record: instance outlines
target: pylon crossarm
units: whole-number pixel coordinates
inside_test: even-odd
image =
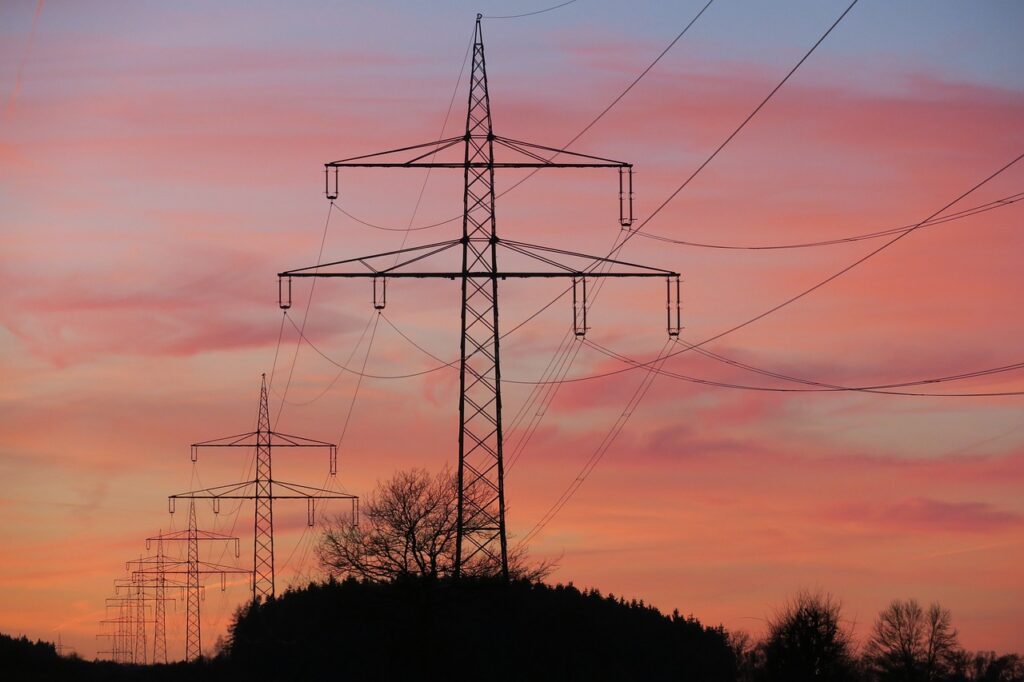
[[[496,271],[489,269],[472,270],[414,271],[401,269],[407,266],[461,245],[463,240],[453,240],[447,242],[347,259],[278,273],[279,278],[354,278],[359,279],[430,278],[456,280],[466,277],[472,279],[551,277],[577,277],[585,275],[589,277],[679,277],[677,272],[617,259],[509,240],[498,240],[496,246],[552,267],[556,271],[532,270],[520,270]],[[386,268],[376,269],[367,261],[414,251],[427,251],[414,257]],[[575,266],[565,264],[543,254],[552,254],[586,261]],[[602,264],[631,269],[626,272],[610,270],[600,273],[595,269]],[[368,268],[350,271],[334,269],[355,264]],[[230,441],[229,445],[240,444],[247,441]]]
[[[336,169],[340,167],[383,168],[425,168],[448,169],[463,169],[467,168],[480,169],[531,169],[554,168],[593,168],[610,167],[614,168],[629,167],[618,163],[587,163],[577,162],[573,163],[533,162],[495,162],[491,163],[479,162],[421,162],[386,163],[360,163],[333,164],[327,164],[328,167]]]
[[[164,587],[171,588],[183,588],[187,587],[187,582],[172,578],[166,578],[160,577],[168,571],[160,571],[153,569],[146,569],[140,568],[132,572],[132,580],[137,583],[141,583],[144,588],[151,588],[155,587],[157,583],[162,583]],[[177,572],[172,572],[171,575],[177,575]],[[174,599],[168,597],[167,599]]]
[[[569,274],[576,274],[578,271],[568,266],[548,258],[534,254],[513,244],[502,243],[501,246],[534,260],[536,260],[564,271]]]
[[[299,484],[273,480],[272,482],[275,488],[274,498],[295,499],[315,498],[318,499],[346,499],[355,500],[359,498],[353,495],[325,489],[312,487]],[[280,494],[282,489],[292,494]]]
[[[214,499],[218,498],[233,499],[238,499],[240,491],[244,491],[248,486],[255,486],[257,482],[253,480],[245,482],[212,487],[210,488],[182,493],[168,496],[170,500],[181,499]],[[251,497],[251,495],[244,495],[241,497]]]
[[[632,164],[626,162],[545,146],[495,135],[494,142],[541,160],[541,167],[564,168],[597,167],[632,168]],[[580,163],[567,164],[554,162],[549,158],[545,158],[529,151],[531,148],[552,153],[554,156],[563,155],[592,161],[593,163]]]
[[[213,439],[192,444],[192,448],[201,447],[221,447],[225,446],[238,445],[242,444],[245,439],[255,435],[255,432],[246,432],[248,433],[239,434]]]
[[[200,561],[198,564],[200,573],[220,573],[243,574],[251,574],[251,570],[221,564],[213,562]]]
[[[364,275],[375,276],[409,263],[418,261],[459,245],[461,240],[449,240],[447,241],[434,243],[346,259],[309,266],[278,273],[278,277],[303,276],[309,276],[324,268],[329,268],[352,264],[359,264],[366,268]],[[430,253],[423,255],[396,265],[390,265],[381,271],[365,261],[386,258],[398,255],[413,253],[419,251],[430,251]]]
[[[243,483],[220,486],[177,494],[169,496],[168,500],[187,499],[251,499],[256,495],[245,492],[248,487],[256,485],[257,481],[248,481]],[[278,489],[282,488],[293,493],[292,495],[283,495],[278,492],[273,493],[274,498],[305,497],[318,497],[338,499],[357,499],[357,496],[319,488],[275,480],[269,482]]]
[[[214,540],[239,541],[238,537],[207,530],[196,530],[196,540]],[[168,541],[189,541],[189,530],[183,530],[147,538],[147,542],[163,540]],[[159,557],[153,556],[145,558],[155,560]]]
[[[199,568],[199,573],[222,573],[245,574],[252,574],[251,569],[246,569],[214,563],[200,561],[197,565]],[[171,575],[185,575],[189,574],[188,568],[175,567],[162,572]],[[157,571],[140,571],[137,572],[144,573],[155,572]],[[167,584],[171,584],[169,580]]]
[[[464,277],[468,279],[514,279],[537,278],[561,278],[585,275],[589,278],[665,277],[670,275],[662,271],[632,273],[614,272],[604,273],[581,270],[556,272],[552,271],[534,271],[526,270],[504,271],[494,271],[485,270],[464,272],[457,271],[445,272],[398,272],[386,275],[388,279],[437,279],[458,280]],[[381,277],[380,275],[365,273],[322,272],[306,274],[294,275],[300,277],[341,278],[364,279]]]
[[[152,562],[147,560],[133,562],[136,567],[129,569],[133,580],[142,580],[138,576],[154,575],[158,576],[163,573],[174,574],[181,567],[187,567],[189,561],[183,560],[166,561],[162,562],[162,566],[156,562]],[[153,568],[147,568],[150,566],[156,566]]]
[[[357,156],[326,163],[325,167],[339,167],[356,165],[362,167],[363,165],[354,162],[416,150],[429,149],[428,153],[419,155],[409,161],[414,161],[463,141],[465,136],[459,136],[383,151]],[[408,162],[393,164],[401,166]]]
[[[250,432],[191,444],[193,448],[206,447],[255,447],[258,443],[254,440],[260,432]],[[271,439],[271,445],[275,447],[334,447],[333,443],[270,431],[269,435]]]
[[[439,161],[432,160],[440,152],[452,148],[468,140],[467,135],[450,138],[327,162],[324,168],[333,169],[345,167],[372,168],[428,167],[433,168],[495,167],[570,168],[601,167],[632,168],[632,163],[537,144],[495,135],[490,140],[499,145],[533,160],[532,162],[522,161],[493,162]],[[553,157],[561,155],[581,160],[567,163],[553,162]],[[482,143],[489,140],[486,134],[470,134],[468,139]],[[404,152],[416,152],[415,155],[404,158],[386,159]],[[551,158],[546,158],[532,151],[533,149],[551,153]],[[429,156],[431,161],[424,161]]]
[[[597,273],[585,272],[599,264],[606,264],[634,268],[637,272],[628,274],[634,274],[638,276],[650,276],[679,277],[680,273],[664,269],[602,256],[598,256],[562,249],[509,240],[501,240],[500,244],[508,248],[514,248],[517,252],[536,257],[540,257],[532,252],[536,251],[554,254],[591,261],[584,271],[588,277],[597,275]],[[575,270],[555,261],[551,260],[546,262],[553,263],[561,267],[574,270],[577,274],[582,274],[579,270]]]
[[[269,432],[270,438],[270,444],[274,447],[335,447],[337,446],[333,443],[272,431]]]

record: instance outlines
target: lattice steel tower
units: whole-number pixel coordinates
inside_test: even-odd
[[[340,499],[351,501],[353,519],[357,513],[357,496],[272,479],[272,449],[281,447],[324,448],[329,450],[330,474],[334,476],[337,470],[337,449],[335,444],[272,431],[270,425],[268,391],[265,375],[262,375],[257,431],[192,444],[192,462],[197,460],[201,448],[255,448],[256,476],[253,480],[194,491],[169,496],[169,508],[173,514],[175,499],[211,499],[214,513],[219,513],[221,499],[255,500],[252,599],[256,601],[274,596],[275,591],[273,516],[273,503],[275,499],[302,499],[307,501],[307,521],[309,526],[313,525],[316,500]]]
[[[284,310],[291,306],[292,277],[349,277],[373,279],[374,307],[383,308],[386,301],[386,281],[390,278],[441,278],[461,281],[461,317],[458,479],[459,488],[455,575],[481,561],[508,578],[508,554],[505,512],[498,280],[509,278],[558,277],[572,279],[574,328],[578,337],[586,334],[586,280],[605,277],[660,277],[668,279],[668,332],[675,337],[679,332],[679,273],[611,259],[498,238],[495,216],[495,169],[616,168],[619,175],[619,219],[623,228],[633,223],[632,164],[543,146],[495,135],[493,130],[480,14],[476,17],[465,135],[336,161],[325,164],[325,192],[332,201],[338,197],[338,168],[447,168],[464,170],[462,235],[460,239],[311,266],[279,273],[279,303]],[[461,269],[409,271],[406,266],[415,263],[424,266],[430,258],[447,252],[461,252]],[[518,269],[499,270],[498,253],[512,261],[547,264],[552,270]],[[461,149],[463,159],[443,160],[438,157]],[[495,160],[495,148],[515,158]],[[556,155],[571,157],[571,162],[552,162]],[[345,271],[345,266],[358,267],[357,271]],[[571,264],[559,262],[559,258],[575,261]],[[400,263],[387,262],[398,255]]]
[[[234,556],[239,557],[240,542],[238,537],[198,528],[194,499],[189,499],[188,529],[146,537],[146,548],[150,549],[152,543],[157,542],[157,555],[127,563],[133,580],[140,581],[149,579],[163,591],[169,583],[182,587],[185,593],[186,605],[185,660],[194,660],[202,656],[200,603],[202,594],[201,575],[219,574],[221,578],[221,589],[225,590],[226,574],[251,574],[248,570],[200,559],[200,542],[218,541],[234,544]],[[164,553],[164,542],[186,542],[186,561],[170,559]],[[168,580],[168,576],[184,576],[184,584]],[[162,655],[166,663],[166,641],[164,641]],[[158,627],[162,627],[161,616],[157,616]]]

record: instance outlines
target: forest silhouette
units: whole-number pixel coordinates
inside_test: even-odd
[[[757,643],[748,636],[705,625],[692,616],[668,615],[645,603],[574,587],[519,580],[509,583],[485,577],[455,579],[407,576],[385,581],[349,579],[313,583],[264,602],[240,608],[217,654],[195,662],[142,666],[58,656],[54,644],[0,635],[0,668],[3,680],[303,680],[346,677],[373,680],[488,678],[494,680],[679,680],[699,682],[801,682],[809,679],[860,682],[1024,682],[1024,659],[1014,654],[968,653],[959,647],[949,611],[938,605],[923,608],[913,600],[895,601],[880,613],[864,646],[859,650],[843,617],[841,603],[829,594],[800,592],[769,618],[768,633]]]
[[[1024,682],[1024,658],[962,650],[951,612],[938,604],[896,599],[879,613],[868,633],[854,633],[840,600],[829,593],[800,591],[767,617],[767,633],[758,642],[744,633],[706,625],[675,610],[670,616],[641,601],[544,581],[554,569],[552,562],[533,562],[522,548],[510,556],[512,581],[501,579],[500,565],[486,560],[466,563],[460,578],[454,572],[458,484],[451,472],[414,469],[397,472],[367,496],[359,524],[342,515],[326,522],[316,552],[327,579],[240,607],[214,655],[189,663],[143,666],[60,657],[52,644],[0,636],[0,680],[305,680],[346,676],[371,680],[441,679],[542,680],[672,680],[711,682]]]

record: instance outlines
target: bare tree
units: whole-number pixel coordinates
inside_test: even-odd
[[[948,678],[954,665],[958,650],[957,632],[952,626],[950,611],[933,602],[925,611],[915,599],[905,600],[895,600],[880,613],[866,647],[865,656],[872,668],[883,681],[934,682]]]
[[[841,620],[841,603],[830,594],[801,591],[769,620],[767,636],[763,644],[763,672],[766,679],[793,682],[816,680],[840,681],[853,679],[856,668],[851,634],[843,627]]]
[[[1024,658],[1016,654],[997,655],[992,651],[979,651],[975,652],[959,651],[955,657],[952,678],[958,682],[1024,682]]]
[[[736,661],[736,682],[755,682],[764,665],[763,660],[764,648],[762,644],[754,641],[750,634],[741,630],[727,632],[727,641]]]
[[[377,489],[364,503],[360,523],[354,526],[347,518],[339,517],[330,522],[323,535],[317,550],[320,564],[329,574],[339,577],[351,576],[381,582],[407,576],[447,577],[454,571],[458,489],[456,477],[446,470],[433,475],[421,468],[398,472],[386,481],[378,483]],[[529,565],[524,547],[510,552],[509,565],[511,576],[518,579],[542,580],[554,567],[548,563]],[[463,567],[463,573],[472,576],[498,575],[501,567],[497,562],[481,553]]]

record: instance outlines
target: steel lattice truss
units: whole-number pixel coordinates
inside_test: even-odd
[[[261,385],[257,431],[192,444],[192,460],[197,461],[199,450],[203,448],[246,448],[256,450],[256,476],[253,480],[213,487],[169,496],[169,510],[173,513],[176,499],[208,499],[212,501],[214,513],[219,513],[221,499],[255,500],[253,570],[253,601],[275,596],[273,516],[273,503],[275,499],[303,499],[307,501],[307,521],[310,526],[314,525],[315,504],[317,500],[337,499],[351,501],[353,520],[358,514],[358,500],[356,496],[335,491],[276,480],[272,478],[272,451],[276,448],[327,448],[330,454],[330,475],[336,475],[336,444],[271,431],[270,425],[268,391],[264,374]]]
[[[189,500],[188,529],[180,531],[160,534],[146,539],[146,546],[148,550],[153,542],[157,543],[157,555],[127,562],[132,580],[140,582],[149,580],[159,587],[158,596],[162,596],[169,575],[185,575],[186,619],[185,660],[194,660],[202,656],[200,607],[201,591],[200,577],[204,574],[221,574],[221,588],[225,589],[225,578],[227,574],[250,574],[249,570],[199,560],[199,543],[205,541],[233,542],[236,559],[240,554],[239,537],[199,529],[197,524],[194,498]],[[187,542],[187,561],[170,560],[164,553],[164,542]],[[158,599],[156,620],[159,631],[164,629],[163,606]],[[166,641],[164,636],[163,649],[163,662],[166,662]]]
[[[339,168],[438,168],[463,169],[464,177],[462,238],[279,272],[280,307],[290,308],[293,278],[372,278],[375,308],[383,308],[386,302],[386,281],[390,278],[440,278],[460,281],[462,290],[458,481],[459,491],[456,559],[456,575],[473,565],[488,564],[508,578],[508,558],[505,513],[498,280],[510,278],[571,278],[574,296],[574,326],[577,336],[586,334],[586,281],[593,278],[659,277],[667,280],[668,332],[674,336],[679,334],[679,273],[604,257],[501,239],[496,230],[494,177],[496,169],[615,168],[619,176],[619,221],[624,228],[633,223],[632,164],[620,161],[567,151],[503,137],[493,133],[480,15],[476,21],[465,135],[325,163],[325,187],[328,198],[337,199]],[[515,267],[499,269],[499,261],[513,263]],[[446,159],[461,149],[462,159]]]
[[[106,618],[100,621],[101,625],[114,626],[115,630],[111,633],[102,633],[97,637],[109,637],[111,641],[111,649],[97,653],[109,654],[114,662],[143,664],[147,664],[147,635],[146,624],[154,623],[148,616],[146,605],[154,602],[156,598],[147,594],[143,584],[132,581],[115,580],[115,596],[106,598],[105,605],[107,609],[116,608],[118,615],[113,618]],[[126,590],[127,594],[121,594],[121,590]]]

